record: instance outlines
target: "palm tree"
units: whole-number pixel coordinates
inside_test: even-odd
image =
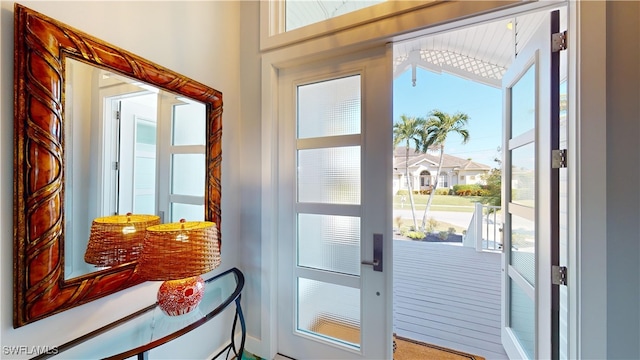
[[[429,211],[438,183],[443,163],[445,142],[449,134],[456,133],[462,137],[462,144],[468,143],[469,135],[468,131],[465,127],[469,119],[467,114],[460,112],[450,115],[439,110],[434,110],[429,113],[429,117],[426,121],[426,131],[422,133],[426,136],[422,140],[422,146],[421,151],[426,153],[428,149],[436,147],[440,150],[440,155],[436,179],[433,187],[430,193],[423,217],[422,222],[422,228],[425,229],[427,215]]]
[[[422,147],[422,142],[425,136],[424,132],[426,123],[426,120],[422,118],[410,117],[403,114],[400,118],[401,122],[395,123],[393,126],[393,145],[395,149],[398,144],[405,142],[405,176],[407,184],[413,219],[414,230],[418,230],[415,212],[415,207],[409,174],[408,163],[410,144],[413,141],[416,151]]]

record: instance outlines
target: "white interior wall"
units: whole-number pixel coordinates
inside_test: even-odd
[[[222,212],[222,264],[213,274],[238,265],[238,252],[240,201],[238,177],[237,167],[232,165],[239,163],[240,133],[240,101],[240,3],[232,1],[168,1],[146,2],[92,1],[27,1],[19,3],[78,29],[212,87],[223,93],[224,107],[223,117]],[[2,1],[0,17],[0,254],[1,291],[0,334],[2,346],[56,346],[154,302],[159,282],[148,282],[95,301],[16,329],[12,328],[13,300],[13,56],[13,25],[14,1]],[[152,353],[151,358],[203,359],[210,356],[230,334],[230,322],[220,320],[213,321]],[[28,358],[26,355],[11,357],[2,352],[1,358]]]
[[[240,66],[242,70],[241,83],[241,97],[243,104],[252,104],[241,108],[242,126],[241,130],[243,142],[240,150],[243,161],[238,163],[240,175],[238,180],[242,189],[239,201],[242,205],[240,211],[240,229],[239,260],[246,278],[245,289],[243,293],[243,301],[246,318],[251,320],[247,321],[248,343],[248,350],[257,354],[261,352],[263,336],[261,332],[263,305],[261,294],[261,284],[270,285],[262,270],[261,213],[262,206],[261,195],[263,188],[261,181],[260,171],[262,164],[260,160],[261,146],[260,87],[260,55],[259,51],[260,31],[260,5],[258,1],[242,1],[241,9],[242,31]]]
[[[637,305],[640,301],[640,238],[637,225],[640,215],[640,169],[637,165],[640,161],[640,142],[637,137],[640,132],[640,105],[637,101],[640,95],[640,25],[638,21],[640,5],[637,1],[607,3],[606,12],[607,25],[606,98],[606,136],[607,152],[606,166],[607,182],[606,223],[607,303],[607,321],[610,325],[607,329],[607,359],[640,359],[640,352],[637,345],[640,338],[640,313]]]

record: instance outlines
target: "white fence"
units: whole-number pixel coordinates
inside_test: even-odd
[[[494,206],[484,205],[480,203],[475,203],[474,213],[463,241],[464,246],[474,247],[478,251],[502,251],[502,215],[499,206]]]

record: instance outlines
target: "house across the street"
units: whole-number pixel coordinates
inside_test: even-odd
[[[408,166],[409,177],[411,182],[411,188],[415,191],[429,192],[436,183],[438,178],[437,189],[447,188],[451,189],[455,185],[478,184],[482,183],[482,176],[490,171],[491,167],[487,165],[475,162],[469,159],[464,159],[444,153],[442,169],[438,175],[439,154],[425,153],[417,152],[414,148],[409,148],[408,161],[406,155],[406,147],[398,146],[394,151],[393,193],[396,194],[400,190],[407,190],[406,170]]]

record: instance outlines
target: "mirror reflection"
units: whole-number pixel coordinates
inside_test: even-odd
[[[205,176],[206,108],[204,104],[67,57],[65,61],[65,179],[65,279],[75,278],[101,269],[84,261],[92,220],[100,216],[132,214],[154,214],[160,216],[161,222],[175,222],[182,218],[190,220],[205,220]]]

